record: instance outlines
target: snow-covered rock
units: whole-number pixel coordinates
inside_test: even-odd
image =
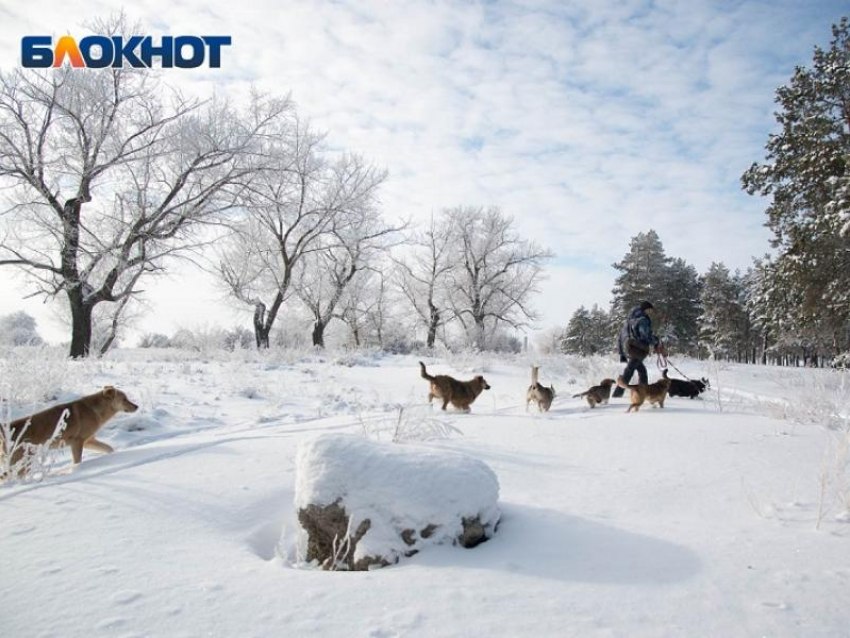
[[[493,535],[501,514],[498,507],[499,485],[496,475],[485,463],[466,456],[403,445],[377,442],[356,435],[330,434],[304,442],[299,446],[297,457],[295,501],[307,560],[317,560],[324,568],[366,569],[395,563],[403,556],[410,556],[428,544],[451,543],[472,547]]]

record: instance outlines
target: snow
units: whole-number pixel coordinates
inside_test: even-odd
[[[399,405],[423,406],[427,390],[414,357],[235,353],[194,355],[172,351],[118,351],[102,360],[66,363],[57,396],[80,395],[107,384],[116,385],[142,406],[137,414],[117,416],[100,434],[118,451],[108,456],[85,452],[83,464],[71,471],[66,459],[41,483],[0,487],[0,636],[119,636],[656,636],[660,635],[775,636],[846,636],[850,561],[848,509],[828,491],[822,524],[816,530],[823,463],[834,446],[837,432],[778,419],[780,403],[798,401],[795,388],[815,388],[830,372],[729,365],[712,370],[705,362],[675,361],[689,377],[709,376],[721,395],[705,394],[702,400],[669,399],[667,407],[626,415],[626,398],[594,410],[570,396],[620,368],[614,360],[471,355],[434,361],[428,368],[464,378],[483,372],[493,389],[473,405],[471,414],[433,412],[459,434],[415,444],[422,453],[465,455],[486,464],[498,475],[501,523],[493,539],[471,550],[436,545],[383,570],[355,573],[322,572],[298,562],[295,495],[300,445],[323,434],[374,435],[378,424],[390,422]],[[541,381],[564,389],[547,415],[523,409],[531,362],[541,364]]]
[[[433,525],[437,528],[428,539],[416,538],[416,550],[422,544],[451,543],[461,535],[463,518],[478,518],[484,527],[491,530],[497,525],[500,515],[498,504],[499,485],[497,477],[484,462],[459,454],[422,449],[413,446],[374,442],[362,436],[347,434],[326,434],[301,444],[297,452],[295,506],[300,509],[312,504],[322,506],[330,505],[338,500],[349,516],[351,529],[356,530],[362,521],[369,519],[372,525],[357,545],[354,560],[368,556],[381,556],[393,564],[412,548],[401,539],[405,530],[421,531]]]

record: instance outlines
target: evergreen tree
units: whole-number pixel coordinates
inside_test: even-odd
[[[590,354],[590,348],[589,339],[591,331],[591,322],[590,313],[584,306],[580,306],[573,314],[569,321],[561,341],[561,348],[564,353],[571,354],[577,354],[583,356]]]
[[[829,49],[815,48],[812,68],[798,67],[788,84],[777,89],[776,102],[780,105],[775,117],[782,130],[768,138],[765,163],[754,163],[742,176],[743,187],[751,194],[760,194],[771,198],[767,208],[768,226],[773,232],[773,244],[779,251],[774,264],[789,289],[783,292],[798,301],[799,325],[818,341],[829,342],[833,354],[837,354],[847,333],[850,314],[850,162],[850,26],[846,18],[833,27],[833,37]]]
[[[738,282],[733,278],[726,266],[721,263],[713,263],[704,277],[701,295],[702,314],[699,319],[700,328],[699,333],[701,344],[709,353],[720,358],[735,358],[740,356],[741,343],[740,336],[743,327],[745,314],[740,302],[741,294]]]
[[[653,229],[645,233],[640,233],[631,240],[630,249],[621,262],[616,263],[612,266],[621,273],[616,279],[613,291],[612,315],[624,318],[630,310],[644,300],[650,300],[664,313],[663,307],[668,288],[670,259],[666,255],[660,238]]]
[[[594,354],[602,354],[616,350],[618,328],[612,329],[610,314],[596,304],[594,305],[590,312],[591,330],[590,342],[591,342]]]
[[[582,306],[574,312],[561,339],[561,350],[565,353],[585,356],[604,353],[613,349],[615,342],[615,336],[611,335],[609,314],[594,303],[593,309],[589,310]]]
[[[701,290],[699,276],[694,266],[687,264],[683,259],[677,258],[672,260],[669,267],[668,282],[662,302],[666,313],[666,323],[665,332],[662,336],[670,352],[680,352],[692,355],[697,355],[699,338],[698,321],[701,312],[700,299]]]

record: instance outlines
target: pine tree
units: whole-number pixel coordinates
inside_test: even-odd
[[[798,67],[788,84],[777,89],[776,102],[780,105],[775,117],[782,130],[768,138],[766,159],[763,164],[755,163],[742,176],[743,187],[750,193],[771,197],[767,208],[768,226],[773,232],[773,244],[779,251],[774,263],[775,269],[784,273],[783,282],[791,288],[784,292],[799,302],[800,324],[819,339],[831,343],[832,354],[837,354],[847,333],[850,314],[850,26],[846,17],[833,27],[833,38],[827,50],[815,46],[812,68]]]
[[[580,306],[573,314],[570,319],[561,341],[561,348],[564,353],[571,354],[576,354],[584,356],[590,354],[589,338],[591,331],[591,320],[589,311],[583,306]]]
[[[595,303],[591,311],[581,305],[573,314],[561,339],[561,349],[563,353],[585,356],[604,353],[613,349],[615,342],[615,336],[611,335],[609,315]]]
[[[692,355],[697,355],[699,338],[698,321],[701,312],[700,299],[701,288],[698,274],[694,266],[687,264],[683,259],[677,258],[672,260],[669,267],[668,282],[663,301],[666,314],[666,329],[662,337],[671,353],[679,352]]]
[[[701,296],[702,313],[699,319],[700,328],[699,333],[701,344],[709,353],[719,358],[739,358],[741,347],[740,333],[743,327],[745,314],[740,302],[741,296],[739,285],[723,263],[712,263],[703,280]]]
[[[651,300],[663,313],[667,312],[663,306],[667,294],[669,279],[669,265],[671,261],[666,255],[660,238],[653,229],[645,233],[640,233],[631,240],[630,249],[621,262],[616,263],[612,266],[621,273],[616,279],[613,291],[612,314],[616,316],[625,317],[630,310],[644,300]]]

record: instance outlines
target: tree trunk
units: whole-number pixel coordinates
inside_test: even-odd
[[[83,358],[89,356],[92,334],[92,316],[93,306],[83,302],[82,295],[77,289],[68,294],[71,308],[72,320],[72,338],[70,348],[70,356],[73,358]]]
[[[476,348],[480,351],[484,351],[486,343],[485,342],[485,328],[484,319],[479,317],[475,317],[475,328],[476,332],[475,337],[475,344]]]
[[[314,347],[324,348],[324,332],[326,324],[320,320],[318,320],[314,323],[314,327],[312,333],[312,342]]]
[[[430,310],[430,321],[427,339],[427,349],[433,349],[435,342],[440,319],[439,312],[432,304]]]
[[[271,322],[266,323],[266,305],[258,301],[255,305],[255,309],[253,317],[253,325],[255,337],[255,342],[258,349],[269,349],[269,337],[271,329]]]

